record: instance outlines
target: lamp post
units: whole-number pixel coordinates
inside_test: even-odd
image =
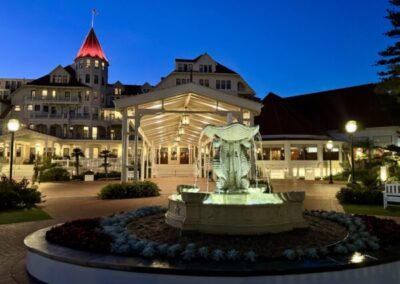
[[[355,179],[354,158],[354,153],[353,149],[354,145],[353,137],[353,133],[356,132],[357,128],[357,123],[355,120],[351,120],[347,122],[345,126],[346,132],[349,133],[351,141],[351,182],[356,184]]]
[[[326,143],[326,148],[327,148],[329,155],[328,153],[329,159],[329,184],[333,184],[332,169],[332,157],[331,157],[333,146],[333,142],[334,141],[330,140]]]
[[[12,169],[13,165],[14,149],[14,133],[19,130],[20,124],[18,120],[16,119],[10,119],[7,124],[8,131],[11,132],[11,136],[10,155],[10,171],[9,176],[10,182],[12,179]]]

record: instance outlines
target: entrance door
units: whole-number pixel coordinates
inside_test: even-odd
[[[168,148],[166,147],[162,147],[160,150],[160,164],[168,164]]]
[[[189,164],[189,149],[187,148],[181,147],[180,150],[180,164]]]

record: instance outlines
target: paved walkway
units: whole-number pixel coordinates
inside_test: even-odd
[[[58,183],[45,183],[40,185],[39,189],[45,197],[46,202],[42,204],[43,209],[54,218],[50,220],[21,223],[6,225],[0,225],[0,284],[19,283],[30,283],[25,268],[25,249],[23,245],[23,240],[25,236],[38,229],[59,223],[79,218],[86,218],[112,214],[118,212],[131,210],[145,206],[157,205],[166,206],[168,195],[175,192],[177,184],[193,184],[193,179],[187,178],[160,178],[153,180],[159,185],[162,190],[161,196],[157,197],[137,199],[113,200],[101,200],[97,198],[97,194],[100,188],[109,182],[104,181],[88,183],[80,182]],[[273,181],[273,188],[275,192],[281,191],[300,190],[306,191],[306,199],[304,204],[306,209],[320,209],[342,211],[341,207],[333,197],[342,184],[336,184],[330,185],[325,182],[291,181]],[[202,190],[206,191],[207,185],[205,181],[201,180],[198,184]],[[209,182],[208,187],[211,192],[214,188],[214,184]]]

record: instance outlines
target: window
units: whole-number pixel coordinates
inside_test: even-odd
[[[34,98],[36,97],[36,90],[31,90],[31,97]]]
[[[70,93],[71,92],[67,91],[65,93],[65,98],[66,100],[70,100]]]
[[[176,81],[176,85],[181,85],[181,79],[177,78]]]
[[[101,65],[102,65],[102,70],[105,70],[105,63],[103,61]]]
[[[85,77],[85,83],[90,83],[90,74],[86,74]]]
[[[239,82],[238,81],[237,86],[238,91],[245,91],[245,86],[243,82]]]
[[[99,83],[99,79],[98,75],[94,75],[94,84],[98,84]]]
[[[116,87],[114,91],[114,94],[117,95],[121,95],[122,93],[122,89],[117,87]]]
[[[88,138],[89,136],[89,127],[88,126],[84,126],[83,130],[83,134],[84,138]]]
[[[33,105],[31,104],[30,103],[27,107],[28,112],[29,111],[33,111]]]
[[[34,111],[37,112],[41,111],[40,110],[40,105],[35,105],[34,107]]]
[[[102,76],[102,81],[101,83],[104,87],[105,83],[105,79],[104,76]]]
[[[94,91],[93,94],[93,99],[96,100],[98,99],[98,95],[96,91]]]
[[[216,80],[216,89],[229,90],[231,89],[231,80]]]
[[[96,140],[97,138],[97,129],[98,131],[97,127],[92,127],[92,139]]]
[[[79,68],[82,69],[83,67],[83,63],[84,65],[83,60],[80,60],[79,63]]]
[[[90,101],[90,91],[86,91],[85,96],[85,101]]]
[[[200,79],[199,82],[200,85],[204,86],[209,87],[209,80],[207,79]]]
[[[20,105],[15,105],[15,111],[17,112],[21,111],[21,109]]]
[[[199,64],[199,72],[203,72],[204,68],[203,70],[203,64]]]
[[[260,160],[270,160],[270,153],[271,149],[268,147],[263,147],[262,149],[258,149],[257,152],[257,159]]]
[[[284,160],[285,158],[283,145],[269,145],[267,146],[263,146],[263,148],[257,150],[257,159],[260,160]]]
[[[335,144],[331,151],[327,151],[329,150],[325,148],[327,147],[324,147],[323,156],[323,160],[339,160],[339,149]]]
[[[52,90],[52,98],[55,98],[56,96],[56,90]]]
[[[45,99],[43,100],[47,99],[47,90],[42,90],[42,99]]]
[[[208,65],[208,72],[211,73],[212,73],[212,65]]]
[[[291,145],[291,160],[317,160],[317,154],[318,150],[317,145]]]
[[[182,63],[178,63],[178,67],[177,70],[181,72],[182,70],[183,72],[183,67]]]
[[[90,68],[91,65],[90,60],[91,59],[86,59],[86,68]]]
[[[49,112],[49,107],[45,105],[43,107],[43,112]]]
[[[95,69],[99,69],[99,61],[97,60],[96,59],[94,63],[96,64],[94,64],[95,68]]]

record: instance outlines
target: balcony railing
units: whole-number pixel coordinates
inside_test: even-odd
[[[58,96],[27,96],[29,97],[25,97],[26,102],[27,101],[42,102],[55,102],[74,103],[78,103],[82,101],[82,98],[75,96],[68,97]]]

